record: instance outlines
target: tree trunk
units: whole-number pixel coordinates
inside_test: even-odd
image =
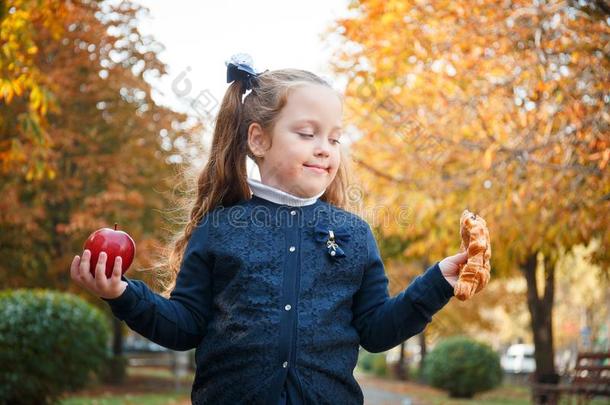
[[[425,330],[419,334],[419,338],[421,358],[422,364],[427,353],[426,338],[425,334]]]
[[[419,370],[418,375],[418,379],[420,382],[424,382],[423,373],[423,367],[427,351],[426,342],[425,330],[419,334],[420,356]]]
[[[527,283],[527,303],[531,318],[531,325],[534,339],[536,370],[533,377],[535,382],[555,384],[559,383],[559,376],[556,372],[554,362],[554,352],[552,328],[552,314],[554,295],[554,287],[555,261],[545,257],[544,262],[545,281],[544,290],[541,297],[538,292],[538,288],[536,276],[537,262],[537,253],[531,254],[521,268]],[[548,403],[548,399],[542,395],[540,398],[533,398],[537,404],[543,404]]]
[[[400,345],[399,354],[399,359],[395,366],[394,372],[395,378],[402,381],[406,381],[408,378],[408,368],[405,364],[405,356],[404,354],[405,350],[406,342],[402,342]]]
[[[112,318],[113,328],[113,343],[112,347],[114,356],[120,356],[123,352],[123,344],[122,325],[122,321],[117,318],[113,316]]]

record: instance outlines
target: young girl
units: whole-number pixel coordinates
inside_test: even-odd
[[[198,192],[188,224],[174,248],[173,281],[168,298],[153,292],[144,282],[120,275],[121,258],[116,259],[112,278],[103,277],[106,255],[101,253],[94,278],[89,272],[90,251],[75,257],[70,270],[74,281],[106,301],[117,318],[125,321],[130,328],[154,342],[171,349],[183,351],[195,348],[197,368],[191,395],[193,404],[363,404],[363,394],[353,375],[360,346],[373,353],[385,351],[421,332],[453,295],[458,266],[466,262],[467,254],[457,254],[437,262],[400,294],[390,298],[384,266],[371,228],[362,218],[341,208],[345,200],[345,173],[340,154],[342,99],[323,79],[305,70],[287,69],[255,73],[250,62],[236,55],[228,65],[227,82],[232,82],[223,99],[214,130],[211,157],[198,178]],[[260,170],[261,182],[247,177],[246,155],[253,159]]]

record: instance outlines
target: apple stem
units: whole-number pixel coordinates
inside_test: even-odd
[[[117,229],[118,224],[116,222],[114,225],[114,230],[118,230]]]

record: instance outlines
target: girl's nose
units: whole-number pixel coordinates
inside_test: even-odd
[[[329,141],[325,140],[321,140],[316,144],[315,153],[316,156],[329,156],[330,152],[330,145]]]
[[[329,151],[323,148],[317,148],[315,154],[317,156],[321,156],[328,157],[329,155]]]
[[[329,154],[328,150],[322,148],[318,148],[315,153],[315,156],[320,157],[328,157],[329,155]]]

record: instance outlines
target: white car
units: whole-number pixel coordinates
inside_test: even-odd
[[[506,354],[501,357],[501,366],[505,372],[518,374],[521,373],[530,373],[534,372],[536,368],[534,354],[534,346],[530,344],[514,344],[507,349]]]

